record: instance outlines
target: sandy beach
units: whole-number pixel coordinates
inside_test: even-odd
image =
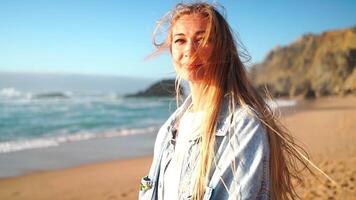
[[[318,179],[306,173],[306,182],[297,189],[302,199],[356,199],[355,181],[356,177],[356,97],[326,97],[308,101],[302,100],[298,106],[288,109],[287,114],[282,114],[282,121],[295,137],[302,142],[310,154],[311,160],[337,182],[337,186],[333,184],[317,172]],[[151,162],[151,155],[132,159],[106,162],[81,166],[59,170],[34,172],[25,175],[0,179],[0,199],[59,199],[64,200],[95,199],[102,200],[126,199],[130,200],[137,199],[140,178],[146,174]]]

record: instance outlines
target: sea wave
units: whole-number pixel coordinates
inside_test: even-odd
[[[0,97],[4,99],[25,99],[29,100],[48,99],[73,99],[71,98],[78,99],[100,99],[113,100],[118,99],[119,96],[114,92],[105,93],[101,92],[93,91],[76,91],[76,92],[68,90],[59,90],[37,91],[23,91],[13,87],[6,87],[4,88],[0,88]]]
[[[28,101],[42,99],[66,99],[70,98],[74,94],[70,91],[60,92],[61,91],[55,92],[57,91],[49,92],[26,92],[18,90],[17,89],[12,87],[7,87],[9,88],[4,88],[0,89],[0,98],[4,100],[8,99],[12,101],[14,100],[21,101]]]
[[[297,104],[297,100],[293,99],[277,99],[273,101],[267,101],[268,105],[273,109],[284,107],[289,107],[296,106]]]
[[[0,91],[0,97],[7,98],[31,98],[32,96],[32,94],[31,93],[27,93],[21,92],[12,87],[7,87],[9,88],[2,88]]]
[[[119,137],[132,135],[145,134],[153,133],[157,132],[158,128],[159,127],[153,126],[149,127],[132,129],[110,130],[104,131],[99,133],[81,132],[73,134],[63,135],[58,136],[54,137],[47,137],[32,139],[28,139],[18,140],[14,141],[0,142],[0,153],[6,153],[25,150],[50,147],[58,146],[63,143],[81,141],[92,139],[105,138]]]

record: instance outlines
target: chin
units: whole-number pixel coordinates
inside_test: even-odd
[[[200,82],[204,80],[204,77],[202,73],[198,73],[198,74],[195,72],[191,73],[193,72],[184,72],[186,73],[181,73],[179,74],[181,78],[187,81],[192,82]]]
[[[203,81],[204,77],[204,70],[202,68],[194,69],[189,69],[186,67],[180,66],[176,66],[175,69],[176,69],[176,73],[183,79],[190,82],[199,82]]]

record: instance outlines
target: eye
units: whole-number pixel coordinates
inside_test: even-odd
[[[178,44],[182,44],[186,41],[185,40],[180,38],[173,41],[175,42],[173,43]]]
[[[201,44],[204,40],[204,38],[199,38],[195,41],[199,44]]]
[[[204,37],[201,37],[196,39],[196,43],[200,45],[201,44],[202,44],[205,39]],[[208,40],[208,42],[209,42],[209,41]]]

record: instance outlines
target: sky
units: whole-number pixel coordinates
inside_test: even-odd
[[[133,0],[129,1],[118,0],[0,0],[0,71],[11,72],[106,75],[151,78],[157,78],[174,77],[174,71],[168,52],[146,61],[145,57],[153,52],[152,35],[156,22],[175,5],[183,1],[172,0],[142,1]],[[231,26],[248,51],[252,59],[248,65],[263,61],[268,52],[278,45],[283,46],[294,41],[304,34],[309,33],[319,34],[325,31],[350,27],[356,25],[356,0],[350,0],[283,0],[260,1],[254,0],[216,0],[211,2],[216,2],[225,7],[226,17]]]

